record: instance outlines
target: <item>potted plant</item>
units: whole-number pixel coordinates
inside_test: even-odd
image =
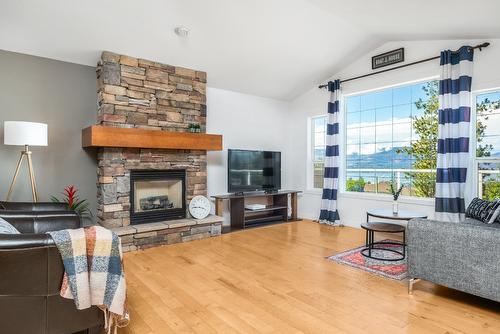
[[[60,199],[55,196],[51,196],[52,202],[59,203],[66,203],[70,209],[76,212],[79,216],[83,218],[87,218],[92,216],[92,212],[90,210],[88,201],[85,199],[80,199],[77,194],[78,190],[74,185],[70,185],[66,187],[62,193],[63,197],[64,198]]]
[[[403,189],[404,185],[401,185],[396,191],[397,186],[395,186],[392,182],[390,186],[391,193],[393,196],[393,214],[397,214],[398,212],[398,199]]]
[[[189,133],[190,132],[195,133],[199,133],[201,132],[201,128],[200,124],[194,123],[190,123],[188,126]]]

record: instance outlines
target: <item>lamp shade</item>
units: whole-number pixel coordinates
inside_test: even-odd
[[[26,145],[35,146],[48,146],[48,128],[47,124],[43,123],[30,122],[18,121],[4,121],[4,145],[18,145],[22,146]]]

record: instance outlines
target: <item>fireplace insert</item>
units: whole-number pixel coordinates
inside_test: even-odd
[[[132,170],[130,178],[131,185],[130,190],[130,218],[131,224],[136,224],[156,222],[168,220],[186,218],[186,174],[185,170]]]

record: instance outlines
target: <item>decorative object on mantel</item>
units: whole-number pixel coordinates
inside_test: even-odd
[[[123,128],[94,125],[86,128],[82,130],[82,147],[87,148],[97,147],[126,148],[173,149],[189,150],[216,151],[222,150],[222,135],[199,133],[149,130],[134,128]]]
[[[396,191],[396,188],[392,182],[390,185],[391,194],[393,195],[393,213],[396,214],[398,213],[398,199],[403,189],[404,185],[401,185]]]
[[[200,124],[192,123],[191,122],[188,126],[189,133],[190,132],[195,133],[199,133],[201,132],[201,128]]]
[[[55,196],[51,196],[51,201],[55,203],[60,203],[62,202],[67,204],[69,208],[77,213],[81,217],[89,217],[93,216],[93,215],[89,207],[89,202],[85,199],[80,199],[78,195],[77,196],[78,190],[74,185],[67,185],[62,193],[63,197],[61,200]]]
[[[48,128],[47,124],[42,123],[18,121],[4,121],[4,145],[25,146],[25,150],[21,152],[21,155],[16,168],[7,196],[6,201],[10,200],[14,186],[18,176],[21,165],[25,157],[27,159],[33,202],[37,202],[38,198],[35,176],[33,168],[32,153],[30,150],[30,146],[48,146]]]
[[[196,219],[202,219],[207,217],[210,213],[211,205],[209,199],[204,196],[200,195],[196,196],[190,201],[189,206],[189,211],[192,217]]]

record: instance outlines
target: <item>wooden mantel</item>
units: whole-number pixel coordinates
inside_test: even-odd
[[[104,147],[127,148],[173,149],[202,150],[218,151],[222,150],[222,135],[181,132],[174,132],[133,128],[123,128],[103,126],[96,125],[88,127],[82,130],[82,147],[87,148]]]

